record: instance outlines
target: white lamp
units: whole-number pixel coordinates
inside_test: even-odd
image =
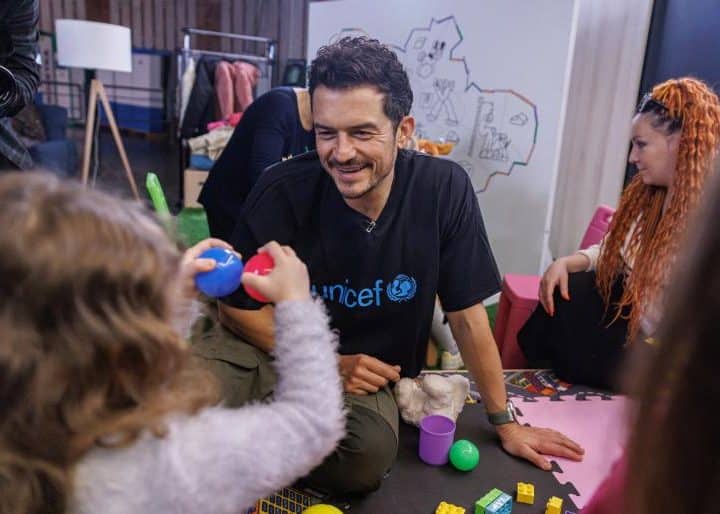
[[[94,71],[99,69],[122,72],[132,72],[132,62],[131,30],[127,27],[90,21],[69,19],[56,19],[55,26],[58,65],[66,67],[80,68]],[[112,111],[103,85],[97,78],[93,78],[90,85],[88,104],[82,172],[82,183],[87,184],[89,172],[92,143],[92,134],[95,121],[98,97],[101,102],[107,118],[133,193],[135,198],[139,198],[138,191],[114,115]]]

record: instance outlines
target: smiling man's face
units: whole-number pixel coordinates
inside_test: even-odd
[[[348,204],[372,203],[377,199],[385,199],[391,187],[398,147],[398,138],[391,120],[385,114],[383,108],[384,95],[373,86],[365,85],[346,89],[330,89],[321,85],[313,92],[312,105],[318,155],[323,166]]]

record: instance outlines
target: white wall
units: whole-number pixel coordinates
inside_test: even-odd
[[[616,207],[623,184],[629,145],[631,121],[637,99],[653,3],[653,0],[580,0],[578,27],[568,102],[568,112],[563,136],[557,189],[555,197],[548,251],[544,264],[549,263],[550,258],[566,255],[576,250],[597,205],[606,204]]]

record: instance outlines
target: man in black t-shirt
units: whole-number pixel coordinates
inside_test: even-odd
[[[291,246],[308,265],[314,294],[323,298],[340,337],[340,365],[348,408],[348,435],[332,455],[307,478],[310,485],[336,493],[363,492],[376,488],[397,452],[398,412],[388,386],[402,377],[419,374],[427,346],[435,295],[439,297],[464,360],[479,387],[489,417],[506,450],[548,470],[551,466],[541,453],[581,459],[582,448],[556,431],[522,426],[516,422],[506,396],[500,360],[482,301],[499,290],[499,277],[485,231],[477,199],[467,174],[453,162],[403,150],[414,131],[414,120],[409,114],[413,97],[406,74],[394,53],[374,40],[346,38],[319,51],[310,71],[310,85],[317,151],[279,164],[264,172],[250,194],[230,242],[247,258],[270,239]],[[219,303],[220,318],[227,328],[251,344],[236,342],[232,348],[215,349],[212,358],[224,383],[226,396],[247,396],[228,399],[232,405],[243,402],[248,396],[261,397],[272,387],[264,370],[272,344],[272,306],[261,306],[240,290]]]

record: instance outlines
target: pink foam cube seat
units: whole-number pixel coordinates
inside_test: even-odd
[[[606,205],[600,205],[596,210],[581,242],[580,249],[585,249],[592,245],[600,242],[607,232],[610,222],[615,211],[613,208]]]
[[[503,279],[500,302],[496,319],[494,336],[499,347],[503,368],[522,368],[527,366],[527,362],[517,343],[517,334],[535,309],[538,303],[538,292],[541,277],[533,275],[506,274]]]
[[[494,331],[494,336],[500,352],[503,368],[520,368],[527,367],[527,361],[519,347],[517,340],[518,333],[539,303],[538,293],[541,277],[533,275],[506,274],[504,277]],[[583,249],[600,242],[607,232],[611,220],[615,210],[607,205],[600,205],[596,210],[579,247]]]

